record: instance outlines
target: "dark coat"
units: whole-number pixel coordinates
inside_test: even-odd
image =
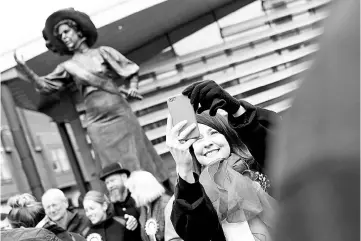
[[[140,216],[140,209],[136,207],[136,204],[134,200],[131,196],[131,193],[129,192],[127,197],[126,198],[123,202],[119,202],[113,203],[114,209],[114,216],[120,217],[124,217],[125,213],[134,217],[138,220]],[[133,231],[126,229],[125,232],[126,239],[128,240],[141,241],[141,236],[140,225],[138,222],[138,227]]]
[[[80,234],[83,236],[85,235],[85,229],[91,225],[90,221],[86,216],[83,210],[79,209],[76,209],[72,210],[68,210],[69,212],[68,220],[69,220],[66,227],[67,231]]]
[[[280,116],[276,113],[272,111],[253,106],[253,105],[245,101],[240,101],[240,104],[245,108],[246,112],[242,115],[236,118],[231,115],[228,116],[228,121],[232,128],[235,130],[242,141],[247,147],[250,152],[255,159],[256,163],[253,167],[253,169],[257,169],[260,171],[265,172],[265,168],[267,168],[267,164],[265,161],[270,152],[270,148],[269,141],[275,138],[275,133],[277,128],[280,123]]]
[[[180,176],[175,191],[175,198],[171,215],[171,220],[175,229],[181,238],[186,241],[221,241],[226,240],[216,212],[210,200],[198,180],[198,175],[194,174],[196,182],[192,184],[186,183]],[[232,127],[237,133],[249,150],[262,170],[265,166],[265,160],[268,150],[268,140],[274,136],[273,131],[276,127],[280,118],[277,114],[271,111],[255,107],[247,102],[241,101],[241,105],[246,109],[245,113],[239,117],[228,116],[228,121]]]
[[[17,229],[2,230],[1,233],[1,240],[4,241],[25,241],[29,240],[46,241],[62,241],[62,240],[58,238],[55,234],[50,231],[46,229],[40,228],[15,228]]]
[[[63,241],[85,241],[84,237],[79,234],[71,232],[68,231],[57,225],[56,223],[51,222],[42,227],[50,231],[56,235],[57,237]]]
[[[123,220],[124,222],[123,223],[119,221],[119,219],[114,218],[111,216],[101,223],[97,224],[91,226],[85,237],[88,237],[93,234],[98,234],[102,237],[102,241],[120,241],[131,240],[133,239],[125,238],[125,229],[126,231],[125,224],[125,220]]]
[[[117,202],[113,203],[115,214],[115,216],[119,216],[122,217],[126,214],[134,216],[137,220],[139,218],[140,214],[140,209],[136,207],[136,205],[135,200],[131,197],[131,193],[129,191],[128,194],[126,198],[123,202]]]

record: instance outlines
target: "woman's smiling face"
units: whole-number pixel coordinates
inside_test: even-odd
[[[93,224],[97,224],[106,219],[106,214],[107,204],[101,204],[92,200],[89,200],[85,199],[83,203],[86,216],[87,216],[92,223]]]
[[[224,135],[220,133],[214,129],[206,125],[202,124],[197,124],[200,132],[200,136],[198,140],[193,144],[194,154],[198,161],[201,165],[206,166],[215,161],[221,159],[228,158],[230,155],[230,148],[229,144]]]

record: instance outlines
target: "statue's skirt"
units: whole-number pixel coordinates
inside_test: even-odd
[[[160,182],[165,181],[168,177],[168,171],[162,160],[145,134],[139,123],[137,118],[124,98],[120,96],[98,90],[91,93],[86,96],[84,102],[86,109],[87,130],[92,143],[93,148],[99,157],[101,162],[102,167],[113,162],[121,162],[123,166],[131,171],[141,169],[151,172]],[[133,162],[128,160],[133,158]]]

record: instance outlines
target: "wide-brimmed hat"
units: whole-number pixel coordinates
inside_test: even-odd
[[[46,21],[45,26],[42,32],[44,38],[46,42],[46,47],[50,50],[58,54],[63,55],[71,55],[73,52],[69,50],[63,42],[54,35],[54,27],[61,21],[66,20],[70,20],[74,21],[77,25],[78,30],[82,33],[86,40],[85,40],[89,47],[93,46],[97,39],[98,35],[96,27],[87,14],[79,11],[77,11],[73,8],[68,8],[66,9],[62,9],[55,12],[48,17]]]
[[[106,166],[102,169],[99,175],[99,177],[103,182],[105,179],[105,178],[111,175],[116,174],[120,174],[125,173],[129,178],[130,174],[130,171],[124,168],[123,167],[120,163],[116,162],[117,163],[113,163]]]

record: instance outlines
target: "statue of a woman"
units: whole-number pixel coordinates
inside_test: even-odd
[[[140,96],[138,92],[138,81],[137,74],[140,68],[135,63],[129,60],[113,48],[104,46],[92,48],[97,38],[97,30],[89,16],[71,8],[60,10],[50,15],[46,21],[43,36],[49,49],[61,55],[70,55],[71,58],[58,65],[53,72],[45,76],[40,77],[29,68],[23,59],[15,54],[14,56],[19,68],[34,84],[36,89],[43,94],[50,94],[64,89],[68,83],[74,82],[82,95],[86,111],[87,131],[91,139],[93,147],[100,159],[102,166],[115,162],[121,162],[126,169],[133,170],[141,169],[146,170],[154,174],[158,180],[164,183],[168,183],[168,172],[153,146],[146,136],[133,112],[117,86],[129,85],[127,96],[132,97]],[[127,162],[121,159],[127,155]]]

